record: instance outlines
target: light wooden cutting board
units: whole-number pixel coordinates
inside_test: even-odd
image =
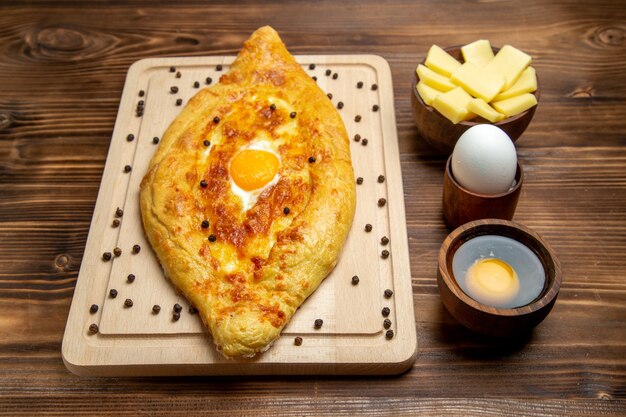
[[[297,56],[296,58],[323,90],[332,95],[331,100],[342,116],[350,137],[355,177],[363,177],[363,183],[357,186],[357,207],[354,221],[337,267],[297,312],[273,346],[266,352],[251,360],[225,360],[215,349],[197,314],[190,313],[188,304],[165,278],[142,230],[138,198],[140,183],[157,146],[152,138],[159,138],[191,97],[207,84],[207,76],[216,84],[235,57],[158,58],[141,60],[132,65],[128,73],[64,337],[62,351],[65,364],[72,372],[83,375],[365,374],[390,374],[403,372],[414,363],[417,347],[401,173],[394,113],[393,90],[389,66],[383,58],[371,55]],[[122,250],[122,255],[105,262],[101,256],[117,247]],[[179,321],[172,320],[172,308],[177,303],[183,307]],[[382,309],[389,308],[390,329],[385,329]],[[314,321],[320,317],[324,323],[321,329],[314,329]],[[139,100],[144,102],[144,112],[137,114]],[[158,315],[151,311],[156,303],[162,308]],[[100,329],[94,334],[88,330],[93,323]],[[295,337],[303,338],[300,347],[294,344]],[[123,209],[123,217],[116,217],[117,207]],[[357,286],[351,282],[354,275],[360,277]],[[117,298],[109,295],[111,288],[118,291]],[[124,305],[126,298],[133,301],[132,308]],[[89,312],[92,304],[99,306],[96,313]],[[139,253],[131,252],[134,245],[142,247]],[[382,207],[377,203],[382,197],[388,202]],[[127,281],[128,274],[136,275],[134,282]],[[118,228],[111,225],[115,219],[121,220]],[[380,241],[384,236],[390,240],[385,246]],[[366,223],[372,225],[371,233],[365,231]],[[390,253],[385,259],[381,254],[383,249]],[[385,295],[385,290],[394,291],[392,296]],[[352,139],[358,134],[362,139],[358,142]],[[179,87],[177,93],[172,92],[171,86]],[[125,173],[125,165],[133,168]]]

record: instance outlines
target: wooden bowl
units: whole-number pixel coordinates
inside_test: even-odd
[[[430,146],[443,154],[451,154],[459,137],[468,129],[478,124],[491,122],[479,117],[469,121],[463,121],[455,125],[432,107],[425,104],[415,88],[420,79],[414,70],[412,85],[411,100],[414,120],[419,134]],[[534,115],[537,105],[515,116],[510,117],[494,124],[506,132],[513,142],[518,139],[528,126]],[[460,45],[444,49],[460,62],[463,62]],[[538,83],[537,90],[533,93],[539,102],[539,93],[540,89]],[[494,53],[498,52],[500,48],[493,48]],[[424,64],[425,60],[420,63]]]
[[[512,219],[516,209],[524,179],[523,168],[518,160],[515,178],[515,185],[509,190],[503,193],[491,195],[476,193],[469,190],[460,185],[455,179],[452,172],[451,165],[452,155],[447,160],[444,176],[444,180],[442,204],[443,214],[446,221],[452,228],[454,228],[471,221],[488,218],[492,218],[508,220]]]
[[[492,336],[504,337],[518,335],[530,330],[544,320],[553,307],[560,289],[562,278],[560,263],[552,249],[538,234],[523,225],[506,220],[486,219],[467,223],[454,230],[444,241],[439,252],[438,279],[438,287],[443,304],[456,320],[473,331]],[[476,301],[465,293],[458,284],[452,272],[452,261],[456,252],[462,244],[469,240],[479,236],[492,234],[504,236],[514,239],[531,249],[539,259],[545,272],[545,283],[543,289],[537,298],[525,306],[509,309],[504,309],[487,306]]]

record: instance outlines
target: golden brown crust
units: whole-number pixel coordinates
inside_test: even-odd
[[[213,337],[218,349],[227,357],[251,356],[268,348],[297,309],[334,267],[352,222],[355,206],[355,192],[348,138],[341,118],[325,95],[288,52],[275,31],[268,26],[257,30],[245,44],[229,73],[222,76],[219,83],[196,94],[167,130],[141,185],[141,211],[145,231],[168,277],[198,310]],[[252,208],[243,211],[240,201],[230,192],[229,161],[237,151],[260,137],[276,145],[282,162],[278,182],[263,191]],[[203,219],[210,221],[208,229],[201,226]],[[212,141],[209,149],[203,143],[204,139]],[[210,233],[217,238],[212,242],[207,239]],[[291,208],[288,216],[283,211],[284,207]],[[268,106],[278,104],[274,111]]]

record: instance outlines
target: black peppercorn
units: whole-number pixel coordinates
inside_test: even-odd
[[[89,333],[91,334],[95,334],[99,332],[99,328],[97,324],[93,323],[89,326]]]
[[[220,122],[220,118],[217,116],[216,115],[213,119],[213,123],[216,124],[218,124]]]
[[[363,180],[364,181],[362,177],[358,177],[356,180],[356,183],[359,185],[363,184]]]
[[[160,139],[157,137],[153,137],[153,144],[158,144]]]
[[[384,259],[388,258],[390,254],[391,253],[387,250],[383,250],[381,253],[381,257]]]
[[[276,106],[275,104],[271,104],[270,107],[270,108],[272,111],[276,110]]]
[[[377,180],[379,183],[383,183],[385,180],[385,176],[383,175],[379,175]]]
[[[181,78],[181,74],[179,70],[177,73],[176,71],[175,77],[177,78]]]
[[[108,261],[112,259],[112,255],[111,252],[104,252],[102,256],[102,258],[104,261]]]
[[[384,198],[380,198],[377,203],[379,207],[381,207],[385,206],[386,202],[386,199]]]
[[[287,215],[290,213],[290,209],[287,207],[286,206],[283,210],[283,212],[286,216]]]
[[[176,105],[178,106],[182,105],[182,101],[184,101],[180,98],[179,97],[176,101]]]
[[[134,140],[135,138],[134,134],[130,133],[132,134],[128,134],[126,139],[127,139],[128,142],[130,142]]]
[[[321,328],[323,324],[323,320],[321,319],[316,319],[314,323],[314,327],[317,329]]]
[[[178,93],[179,90],[177,86],[171,86],[170,91],[174,94]]]
[[[137,104],[138,109],[139,108],[143,108],[145,104],[145,101],[143,100],[139,100]]]
[[[389,307],[384,307],[381,311],[383,317],[388,317],[390,313],[390,311]]]
[[[337,108],[340,109],[342,109],[344,107],[344,103],[340,101],[337,104]]]
[[[327,76],[330,76],[332,71],[329,69],[328,68],[325,72],[326,77]]]
[[[132,168],[130,165],[125,165],[124,170],[125,173],[127,173],[131,172]]]
[[[200,185],[202,188],[206,188],[208,185],[206,181],[206,179],[205,181],[204,179],[200,181]]]
[[[216,71],[222,71],[223,67],[221,64],[217,64],[219,65],[216,65]]]
[[[384,292],[385,299],[386,298],[391,298],[393,295],[393,291],[390,289],[386,289]]]
[[[152,307],[152,311],[154,314],[158,314],[160,312],[161,308],[159,305],[155,305]]]
[[[215,242],[217,239],[215,235],[211,234],[208,238],[209,242]]]
[[[203,144],[205,147],[209,147],[211,144],[212,143],[208,140],[204,140],[203,143]]]
[[[173,73],[174,71],[175,73],[176,69],[174,66],[171,66],[169,70],[169,71]]]
[[[114,247],[113,254],[117,257],[121,256],[122,252],[121,248],[117,247],[115,249]]]
[[[91,314],[95,314],[98,310],[99,308],[97,304],[92,304],[89,311],[90,311]]]
[[[144,90],[140,90],[138,94],[140,96],[138,97],[143,97],[145,95],[145,91]]]
[[[367,138],[363,138],[361,142],[362,146],[367,146],[368,143],[368,139]]]
[[[302,337],[298,337],[300,336],[294,338],[294,344],[297,346],[301,346],[303,341]]]
[[[129,274],[127,277],[127,281],[130,283],[134,282],[136,277],[135,276],[134,274]]]
[[[336,80],[338,77],[338,73],[333,73],[332,78],[332,79]]]
[[[385,334],[387,339],[392,339],[394,337],[394,333],[393,330],[387,330],[386,334]]]
[[[312,63],[310,64],[309,65],[309,69],[311,70],[315,69],[316,65]]]
[[[354,138],[352,139],[356,142],[359,142],[361,139],[361,135],[359,134],[355,134]]]
[[[195,81],[193,85],[194,88],[199,88],[200,84],[198,81]]]
[[[118,207],[117,208],[115,214],[118,217],[122,217],[124,213],[122,209]]]
[[[206,228],[210,227],[208,226],[210,225],[208,220],[203,220],[201,224],[201,227],[206,229]]]
[[[135,245],[134,244],[132,248],[132,252],[133,254],[137,254],[139,253],[141,249],[140,245],[136,244]]]
[[[361,121],[361,117],[360,115],[356,115],[354,120],[356,121],[354,122],[359,122]]]
[[[376,91],[378,88],[377,84],[372,84],[371,89],[372,91]]]
[[[209,85],[212,83],[212,79],[211,77],[207,77],[205,81],[206,84]]]
[[[120,222],[121,223],[119,219],[114,219],[112,223],[112,227],[116,228],[120,226]]]
[[[359,90],[360,89],[363,87],[363,82],[361,81],[359,81],[356,86]]]
[[[352,285],[356,285],[358,284],[360,280],[358,276],[356,276],[356,275],[352,277],[351,281]]]
[[[372,110],[373,112],[377,112],[379,110],[379,106],[377,105],[373,105]]]
[[[136,115],[138,117],[142,117],[143,115],[143,110],[139,111],[141,110],[137,110]]]
[[[383,244],[383,246],[388,244],[389,242],[389,238],[385,236],[383,236],[380,242],[382,246]]]
[[[316,162],[316,158],[314,156],[310,156],[308,159],[309,164],[310,163],[314,163]]]
[[[366,224],[365,227],[365,231],[367,232],[371,232],[373,227],[372,226],[371,224]]]
[[[173,307],[173,311],[176,312],[181,312],[182,310],[182,306],[180,304],[176,303]]]
[[[391,320],[387,319],[386,318],[383,322],[383,325],[384,329],[388,329],[390,328],[392,324]]]
[[[332,93],[328,93],[327,96],[329,99],[332,99],[333,97]]]
[[[315,81],[317,81],[317,77],[315,76],[314,76],[311,78]]]
[[[172,316],[173,321],[177,321],[179,320],[181,316],[180,312],[174,312]]]
[[[194,314],[198,313],[197,307],[196,309],[194,306],[190,306],[188,311],[189,311],[190,314]]]
[[[116,298],[118,294],[118,293],[116,289],[111,289],[109,292],[110,297],[112,298]]]
[[[290,118],[292,118],[292,119],[296,117],[297,113],[295,112],[291,112],[290,114]]]
[[[124,303],[124,306],[127,308],[129,308],[133,306],[133,301],[130,299],[126,299]]]

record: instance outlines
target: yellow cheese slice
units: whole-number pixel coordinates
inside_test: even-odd
[[[433,88],[443,92],[446,92],[456,88],[456,85],[451,82],[448,78],[443,76],[428,68],[421,64],[419,64],[416,71],[419,78],[423,82]]]
[[[526,93],[507,99],[499,101],[495,101],[490,104],[499,112],[509,117],[516,115],[532,107],[537,104],[536,98],[533,94],[529,93]]]
[[[453,73],[450,79],[453,83],[460,86],[474,97],[481,98],[489,103],[500,91],[504,85],[504,79],[498,73],[494,73],[485,69],[481,69],[471,62],[466,62]]]
[[[496,123],[504,119],[505,115],[496,111],[486,102],[482,99],[478,98],[473,98],[467,105],[467,109],[471,112],[476,114],[491,122],[492,123]]]
[[[519,95],[526,93],[530,93],[536,91],[537,87],[537,82],[535,69],[532,67],[528,67],[523,71],[515,84],[514,84],[508,89],[502,92],[495,97],[493,101],[499,101]]]
[[[494,57],[493,51],[490,42],[487,40],[478,40],[466,45],[461,48],[462,55],[465,62],[470,62],[481,68],[488,64]]]
[[[505,82],[503,90],[507,90],[516,82],[523,70],[527,68],[531,63],[532,59],[529,55],[510,45],[504,45],[496,55],[484,68],[487,71],[491,71],[501,75],[505,80]]]
[[[416,87],[418,93],[424,102],[426,104],[430,106],[432,102],[436,96],[442,93],[442,92],[431,87],[426,84],[421,80]]]
[[[425,62],[426,66],[436,72],[444,76],[449,77],[462,64],[437,45],[432,45],[427,55]]]
[[[475,117],[475,115],[467,110],[467,105],[472,98],[469,94],[460,87],[456,87],[456,88],[448,92],[437,95],[432,103],[433,107],[453,123],[456,124],[462,121]]]

